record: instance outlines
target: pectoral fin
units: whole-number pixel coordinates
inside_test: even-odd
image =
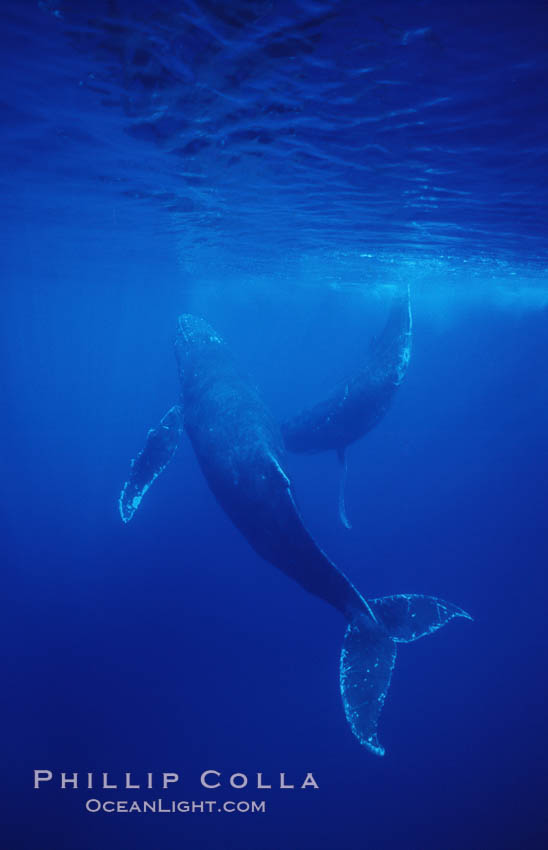
[[[339,513],[339,517],[343,526],[350,531],[352,526],[348,518],[346,510],[345,494],[347,477],[347,466],[346,447],[337,449],[337,454],[340,466],[339,497],[338,501]]]
[[[143,496],[172,459],[179,443],[183,428],[183,417],[182,408],[178,405],[174,405],[165,415],[157,426],[150,429],[147,434],[144,448],[131,463],[130,473],[128,479],[124,485],[119,500],[119,507],[122,520],[126,523],[132,518],[140,503]]]

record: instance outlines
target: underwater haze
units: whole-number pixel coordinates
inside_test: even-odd
[[[4,804],[2,847],[11,850],[540,850],[548,845],[547,619],[548,344],[548,8],[545,2],[359,0],[2,0],[1,164],[2,302],[2,482]],[[287,455],[286,464],[305,524],[324,551],[367,598],[414,592],[449,600],[474,618],[455,620],[435,636],[401,647],[378,730],[387,755],[380,759],[361,747],[346,722],[337,680],[345,620],[258,556],[217,504],[186,438],[129,525],[119,518],[118,495],[148,431],[180,397],[173,345],[179,313],[201,315],[221,334],[279,422],[321,399],[367,358],[371,340],[380,333],[395,295],[410,286],[414,342],[408,371],[382,421],[347,451],[346,507],[353,529],[343,528],[336,509],[340,470],[335,452]],[[92,813],[85,801],[157,799],[218,802],[213,813]],[[135,791],[59,787],[60,772],[144,783],[147,773],[178,772],[179,784]],[[266,801],[265,812],[227,812],[216,808],[228,801]],[[205,769],[221,773],[221,787],[212,792],[199,785]],[[34,789],[34,770],[50,770],[53,779]],[[227,783],[234,772],[250,778],[239,791]],[[320,787],[300,789],[308,772]],[[257,790],[257,772],[273,789]],[[280,772],[295,789],[280,789]]]

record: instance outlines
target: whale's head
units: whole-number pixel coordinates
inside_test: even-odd
[[[191,347],[196,345],[211,344],[218,344],[222,342],[222,339],[206,320],[200,317],[190,314],[181,314],[178,319],[177,338],[177,343]]]
[[[202,360],[204,356],[209,360],[209,352],[215,357],[215,352],[224,344],[222,339],[217,333],[203,318],[189,314],[181,314],[178,319],[177,335],[175,341],[175,350],[181,379],[186,372],[188,367],[198,362],[196,358]]]

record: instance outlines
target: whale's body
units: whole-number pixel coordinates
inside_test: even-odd
[[[132,463],[130,475],[120,496],[120,512],[126,523],[133,515],[146,491],[174,454],[182,427],[186,431],[206,479],[217,500],[256,552],[294,580],[343,614],[348,623],[341,654],[340,685],[346,716],[357,739],[372,752],[381,755],[385,752],[377,739],[377,723],[389,684],[399,642],[408,642],[435,631],[454,617],[469,617],[460,608],[432,597],[409,594],[366,600],[322,551],[306,529],[297,508],[290,480],[283,467],[283,441],[278,427],[255,387],[241,374],[226,344],[205,320],[185,314],[179,320],[176,349],[181,389],[181,406],[172,408],[157,427],[149,430],[144,449]]]
[[[283,468],[284,448],[280,430],[255,387],[242,375],[225,343],[206,322],[193,316],[185,315],[180,318],[176,346],[185,428],[207,481],[217,500],[258,554],[349,617],[356,610],[368,610],[365,602],[350,582],[316,545],[304,525],[297,509],[289,478]]]
[[[341,451],[362,437],[382,419],[389,407],[406,373],[411,354],[412,320],[409,294],[407,290],[395,296],[382,332],[372,343],[361,365],[340,383],[326,399],[305,410],[283,423],[281,429],[286,447],[292,452],[313,453],[329,450]]]
[[[344,488],[346,476],[346,448],[361,438],[380,422],[390,407],[397,389],[403,381],[410,361],[412,337],[412,319],[409,288],[395,295],[383,330],[370,346],[366,356],[356,370],[342,381],[327,398],[284,422],[281,427],[284,443],[288,450],[298,453],[315,453],[331,450],[336,451],[343,468],[339,498],[340,519],[346,527],[350,527],[346,514],[344,499]]]

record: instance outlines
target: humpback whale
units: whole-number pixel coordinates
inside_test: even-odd
[[[346,717],[355,736],[367,749],[378,755],[385,754],[377,733],[378,720],[391,679],[398,643],[410,642],[435,631],[456,617],[472,618],[460,608],[440,599],[411,593],[367,600],[319,547],[305,527],[298,508],[290,479],[284,468],[284,446],[280,430],[254,385],[242,374],[226,343],[205,320],[185,313],[179,319],[175,346],[181,389],[181,404],[170,409],[159,425],[148,432],[144,448],[133,463],[119,500],[121,518],[128,523],[140,504],[142,496],[172,458],[183,426],[206,479],[218,502],[257,553],[304,588],[339,611],[347,622],[340,659],[340,689]]]
[[[344,496],[347,472],[346,448],[370,431],[382,418],[388,409],[398,386],[402,383],[408,367],[411,352],[412,322],[409,288],[395,295],[384,327],[378,338],[373,341],[363,365],[352,375],[348,377],[337,386],[328,398],[303,411],[282,424],[281,428],[286,448],[292,452],[307,453],[316,453],[327,450],[336,450],[341,466],[341,473],[339,493],[339,514],[344,527],[351,528],[347,515]]]

